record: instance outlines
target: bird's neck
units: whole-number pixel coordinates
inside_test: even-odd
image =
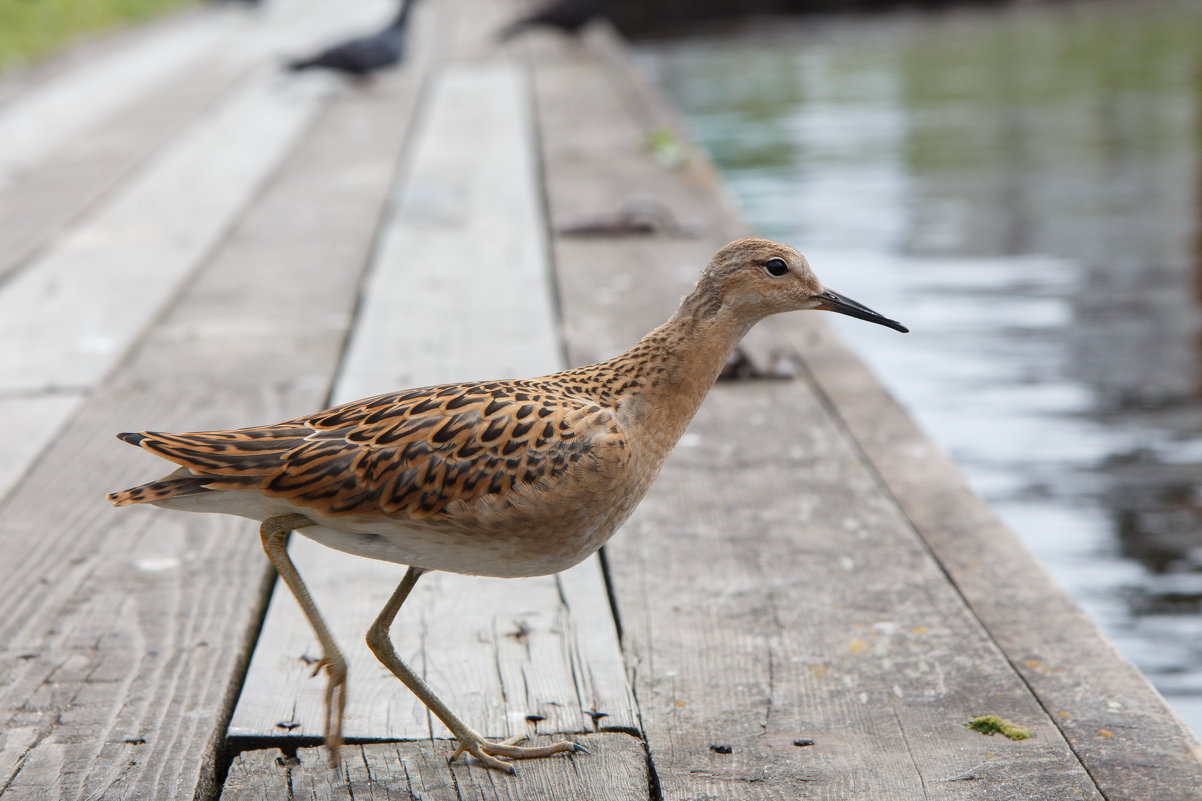
[[[669,321],[648,334],[632,349],[603,365],[619,377],[617,407],[629,426],[638,430],[642,440],[650,445],[654,455],[661,459],[672,449],[700,406],[734,348],[756,321],[722,307],[720,299],[699,289],[685,300]]]

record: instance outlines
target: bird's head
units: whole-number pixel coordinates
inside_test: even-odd
[[[711,260],[690,299],[697,301],[703,314],[721,310],[734,314],[750,323],[772,314],[809,309],[822,309],[847,315],[889,327],[901,332],[909,331],[904,325],[886,317],[847,297],[826,288],[814,274],[804,256],[792,247],[763,239],[748,238],[734,241],[718,251]]]

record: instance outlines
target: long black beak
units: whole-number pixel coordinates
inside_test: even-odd
[[[903,333],[908,333],[909,329],[897,321],[890,319],[867,307],[847,297],[833,291],[827,290],[811,297],[819,301],[819,309],[832,311],[885,326]]]

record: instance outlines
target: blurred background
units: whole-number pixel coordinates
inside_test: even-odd
[[[798,245],[834,287],[910,325],[908,337],[881,337],[861,324],[831,316],[849,342],[872,339],[860,354],[930,434],[956,457],[972,482],[1197,732],[1202,733],[1202,248],[1202,4],[1194,0],[1087,0],[1040,3],[886,3],[867,0],[613,0],[606,8],[723,174],[750,224],[763,235]],[[0,72],[16,70],[80,38],[187,4],[185,0],[0,0]]]

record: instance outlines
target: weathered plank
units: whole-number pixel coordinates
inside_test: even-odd
[[[216,45],[220,38],[235,29],[236,17],[226,14],[190,15],[185,24],[162,27],[154,36],[142,37],[91,62],[63,74],[31,91],[19,95],[0,107],[0,185],[35,167],[97,122],[140,100],[144,95],[175,79],[179,73]]]
[[[52,238],[99,201],[167,139],[224,92],[238,71],[220,60],[205,70],[194,70],[137,103],[117,118],[109,120],[79,137],[53,159],[12,178],[0,187],[0,280],[23,263]]]
[[[30,92],[25,101],[0,118],[0,139],[8,138],[6,156],[14,165],[14,174],[0,184],[0,280],[101,201],[148,158],[223,95],[250,65],[267,63],[274,70],[280,49],[305,47],[317,31],[325,35],[334,20],[346,25],[346,10],[336,18],[328,7],[313,7],[313,0],[288,0],[270,5],[262,17],[230,19],[211,5],[207,15],[183,14],[168,30],[218,27],[219,35],[192,36],[186,49],[173,50],[171,63],[155,62],[160,49],[142,44],[128,48],[135,56],[133,67],[144,66],[150,81],[103,83],[128,71],[129,51],[111,49],[90,63],[60,72],[55,83]],[[55,138],[35,140],[37,152],[24,150],[21,136],[30,125],[50,125]],[[357,3],[349,15],[352,24],[369,14],[388,14],[390,3]],[[133,41],[141,43],[165,27],[160,24]],[[101,98],[77,98],[77,92],[96,89]],[[53,158],[36,156],[45,147]]]
[[[640,739],[620,733],[595,733],[578,738],[590,751],[589,755],[522,762],[515,777],[472,768],[462,762],[447,765],[444,742],[405,742],[349,746],[338,771],[329,771],[323,754],[316,748],[290,749],[286,755],[276,748],[244,752],[233,761],[223,798],[301,801],[305,799],[360,798],[436,801],[493,801],[560,801],[564,799],[606,798],[615,801],[647,801],[648,780],[644,747]]]
[[[51,85],[54,81],[83,65],[97,62],[107,58],[118,51],[128,49],[148,38],[157,36],[162,31],[181,26],[191,25],[193,16],[206,10],[186,6],[151,19],[86,35],[64,47],[29,62],[17,65],[9,64],[0,75],[0,107],[42,87]]]
[[[1182,725],[1144,675],[1122,657],[992,509],[970,490],[949,456],[932,443],[859,361],[825,328],[794,326],[780,329],[797,348],[831,406],[851,430],[889,490],[982,623],[1047,710],[1109,801],[1120,799],[1202,799],[1202,751],[1195,736]]]
[[[468,62],[479,60],[510,60],[511,55],[496,40],[496,33],[509,18],[521,8],[520,3],[513,0],[445,0],[453,6],[456,20],[450,46],[457,60]]]
[[[825,418],[823,403],[808,388],[796,382],[716,389],[691,431],[689,446],[679,452],[608,557],[625,634],[638,660],[634,669],[640,709],[664,798],[775,798],[783,789],[822,798],[1101,798],[1057,730],[948,585],[941,571],[861,464],[846,436]],[[986,738],[963,727],[979,714],[998,714],[1034,730],[1036,738],[1019,743]],[[714,745],[731,746],[731,759],[711,752]]]
[[[631,522],[605,550],[652,761],[664,799],[719,798],[1101,798],[1093,783],[1040,705],[951,587],[846,430],[832,421],[823,399],[808,381],[717,387]],[[728,213],[704,169],[670,173],[655,164],[642,147],[646,134],[627,89],[582,57],[571,63],[538,60],[535,71],[549,203],[553,216],[612,208],[632,186],[648,186],[677,213],[721,217]],[[601,241],[554,240],[570,350],[580,362],[625,346],[663,318],[721,238],[708,237],[694,244],[647,238]],[[1035,729],[1035,738],[1021,743],[988,739],[963,727],[972,716],[997,713]],[[729,218],[719,230],[737,228]]]
[[[0,288],[0,336],[7,341],[23,340],[24,347],[0,351],[0,391],[8,392],[89,385],[103,377],[234,220],[266,176],[279,163],[320,104],[321,93],[305,86],[286,93],[273,89],[274,76],[259,75],[211,117],[189,131],[146,172],[88,222],[75,230],[41,260]]]
[[[264,75],[239,92],[212,117],[198,125],[90,220],[67,235],[35,263],[0,287],[0,340],[21,345],[0,350],[0,396],[9,395],[14,403],[39,405],[38,413],[27,413],[29,440],[45,440],[61,426],[72,405],[40,402],[39,396],[81,392],[92,386],[117,364],[147,325],[190,276],[288,151],[321,102],[322,92],[309,87],[285,93],[272,90],[270,77]],[[10,451],[3,473],[17,477],[24,467]]]
[[[253,525],[231,517],[179,515],[152,509],[112,510],[103,501],[104,492],[141,481],[163,469],[145,454],[114,441],[113,432],[148,427],[169,429],[223,427],[298,414],[324,402],[356,301],[357,284],[400,152],[409,87],[389,79],[376,85],[374,96],[342,95],[320,116],[218,252],[131,358],[97,389],[0,507],[0,584],[0,783],[6,798],[202,798],[211,795],[235,694],[266,603],[268,572]]]
[[[57,157],[0,187],[0,306],[6,310],[10,342],[24,341],[34,321],[49,322],[37,343],[5,351],[13,369],[0,393],[8,413],[0,423],[13,445],[0,454],[0,497],[4,494],[75,407],[69,399],[79,397],[124,351],[141,324],[155,316],[158,302],[164,302],[225,228],[221,218],[194,227],[191,240],[179,233],[190,225],[188,214],[218,212],[228,219],[254,190],[254,174],[221,187],[229,192],[199,199],[177,181],[192,179],[187,171],[164,169],[163,162],[188,165],[189,159],[210,157],[204,150],[217,122],[211,115],[187,152],[161,156],[132,186],[114,190],[114,183],[123,178],[163,139],[194,118],[253,63],[268,61],[270,71],[276,69],[274,47],[309,41],[315,31],[328,29],[334,11],[322,6],[319,13],[290,14],[268,28],[240,28],[214,46],[205,67],[146,98],[115,120],[73,140]],[[87,244],[72,255],[69,241],[66,254],[54,246],[29,266],[25,289],[11,289],[2,283],[5,271],[11,271],[105,193],[115,191],[124,213],[97,215],[73,235]],[[86,325],[88,307],[110,310],[128,326],[115,337],[110,330],[83,334],[61,321]],[[152,230],[132,251],[154,264],[133,277],[120,275],[131,232],[148,223]],[[76,361],[91,362],[96,371],[89,376],[57,374],[38,380],[39,367],[63,368],[62,351],[83,347]],[[130,313],[131,293],[126,280],[156,291]],[[211,145],[237,150],[236,109],[225,112],[232,140]],[[283,152],[273,152],[265,141],[260,172],[265,175]],[[282,11],[304,10],[314,0],[292,0]],[[108,360],[87,351],[98,344],[108,349]],[[86,290],[80,278],[99,274],[101,279]],[[260,75],[260,91],[274,93],[267,77]],[[78,83],[65,73],[60,79],[78,90]],[[55,299],[28,307],[30,297]],[[173,221],[173,226],[152,231],[165,218]],[[320,88],[303,90],[317,100]],[[57,83],[50,92],[56,96],[64,91]]]
[[[12,78],[0,83],[0,186],[73,148],[97,125],[120,117],[145,102],[146,98],[182,81],[192,80],[188,73],[220,69],[223,61],[233,58],[246,63],[259,62],[278,67],[282,53],[305,50],[344,31],[354,31],[388,18],[395,6],[384,0],[366,0],[347,6],[335,6],[315,0],[278,0],[253,16],[234,9],[211,6],[202,13],[184,13],[95,46],[84,45],[45,68],[31,71],[49,74]]]
[[[77,390],[29,397],[0,398],[0,440],[6,444],[0,455],[0,500],[16,482],[20,476],[49,442],[63,421],[69,418],[84,400],[83,394]]]
[[[451,64],[432,82],[398,190],[396,211],[385,228],[335,395],[341,401],[402,387],[474,378],[530,375],[553,371],[560,363],[546,257],[545,233],[527,82],[524,72],[507,63]],[[558,577],[517,580],[475,579],[438,573],[423,577],[393,628],[399,654],[423,670],[440,696],[468,723],[488,735],[504,736],[535,731],[527,716],[538,715],[538,732],[584,732],[597,727],[632,728],[638,725],[598,563],[594,558]],[[346,653],[351,678],[344,733],[351,738],[408,739],[449,736],[449,732],[371,655],[362,637],[402,574],[402,567],[343,555],[299,537],[291,546],[292,555]],[[308,680],[311,670],[301,657],[317,657],[314,635],[287,591],[281,588],[273,599],[230,731],[233,736],[316,736],[324,727],[324,680]]]
[[[396,209],[383,234],[379,255],[365,288],[365,303],[353,334],[335,400],[349,400],[393,389],[437,382],[538,374],[558,369],[561,359],[555,325],[527,77],[521,69],[503,63],[451,64],[432,82],[406,168],[396,192]]]

